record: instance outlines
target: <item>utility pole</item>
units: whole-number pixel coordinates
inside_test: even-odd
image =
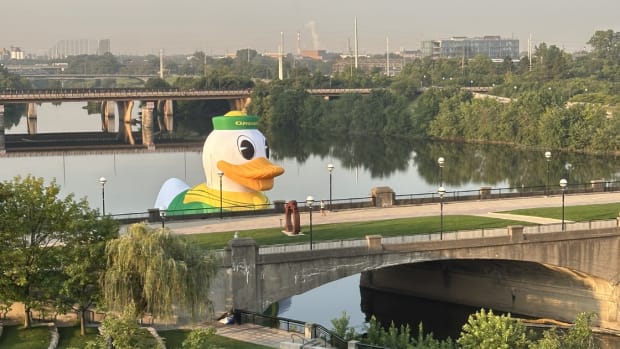
[[[283,32],[279,33],[281,34],[279,50],[278,71],[279,75],[279,80],[283,80]]]

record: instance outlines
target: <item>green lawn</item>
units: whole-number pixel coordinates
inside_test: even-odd
[[[613,203],[611,204],[583,205],[581,206],[565,206],[565,219],[569,221],[584,221],[610,219],[618,217],[620,210],[620,203]],[[534,216],[557,219],[562,219],[562,206],[557,207],[542,208],[522,209],[503,212],[505,213]],[[566,200],[570,200],[570,198],[566,198]]]
[[[440,216],[426,217],[406,218],[376,221],[313,225],[313,242],[333,240],[359,239],[367,235],[379,234],[385,237],[416,234],[424,234],[440,231]],[[475,216],[451,215],[444,217],[444,232],[447,231],[495,228],[518,224],[525,225],[531,225],[531,223]],[[302,226],[305,235],[288,236],[282,233],[280,228],[272,228],[243,231],[238,232],[240,237],[251,237],[260,245],[284,244],[289,243],[304,243],[309,241],[308,226]],[[221,249],[233,238],[234,232],[226,232],[188,235],[189,240],[201,247],[212,249]]]
[[[59,342],[58,349],[75,348],[85,348],[86,342],[95,340],[98,334],[97,328],[93,327],[87,327],[85,336],[80,336],[80,330],[79,326],[75,326],[71,327],[58,327],[59,335]]]
[[[265,349],[270,347],[253,344],[215,335],[211,344],[219,348],[232,349]],[[158,331],[158,333],[164,340],[168,349],[180,349],[183,341],[191,330],[168,330],[164,331]]]
[[[2,337],[0,337],[0,348],[15,349],[47,349],[50,343],[51,336],[49,327],[45,326],[26,329],[16,326],[6,326],[4,328]]]

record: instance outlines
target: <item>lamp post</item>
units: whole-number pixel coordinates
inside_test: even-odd
[[[161,228],[164,229],[165,227],[165,221],[167,212],[165,207],[161,208],[160,208],[159,212],[161,220]]]
[[[331,163],[330,162],[327,166],[329,173],[329,209],[331,212],[332,208],[332,174],[334,169],[334,165]]]
[[[105,184],[107,181],[107,179],[103,176],[99,178],[99,183],[101,184],[102,196],[102,215],[105,216]]]
[[[561,179],[559,183],[562,189],[562,231],[565,231],[565,192],[567,184],[567,180],[565,179]]]
[[[437,159],[437,163],[439,167],[439,184],[441,188],[443,185],[443,180],[442,176],[443,168],[445,160],[442,156]]]
[[[313,196],[307,196],[306,200],[306,204],[309,209],[309,215],[310,243],[310,250],[314,249],[313,248],[312,231],[312,213],[314,200]]]
[[[445,192],[445,188],[442,186],[441,185],[438,189],[438,193],[440,197],[440,240],[443,240],[443,199]]]
[[[220,219],[223,219],[223,211],[222,186],[222,180],[224,173],[224,172],[220,170],[219,169],[217,173],[219,177],[219,188],[220,210]]]
[[[567,184],[570,179],[570,171],[571,171],[573,166],[572,165],[571,163],[566,163],[565,166],[566,172],[566,176]]]
[[[549,179],[550,172],[549,174],[549,168],[551,157],[551,153],[550,151],[546,151],[544,154],[547,164],[547,180],[545,188],[545,193],[546,197],[548,195]]]

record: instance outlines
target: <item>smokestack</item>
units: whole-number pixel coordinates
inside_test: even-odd
[[[386,37],[386,73],[389,78],[390,75],[390,65],[389,54],[389,37]]]
[[[162,80],[164,77],[164,66],[163,62],[164,50],[162,49],[160,49],[160,68],[159,75]]]
[[[300,56],[301,56],[301,51],[300,40],[301,40],[300,36],[300,32],[298,30],[297,35],[297,55]]]
[[[355,55],[355,67],[357,70],[358,66],[358,53],[359,55],[358,48],[358,38],[357,21],[357,17],[355,17],[355,26],[354,24],[355,35],[354,42],[355,52],[354,57]]]
[[[278,64],[279,64],[278,68],[278,72],[279,80],[283,80],[283,32],[281,32],[281,37],[279,49],[279,59]]]

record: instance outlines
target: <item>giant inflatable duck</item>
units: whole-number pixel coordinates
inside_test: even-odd
[[[167,210],[170,215],[179,214],[217,212],[220,208],[221,197],[223,210],[250,210],[267,208],[270,201],[261,191],[270,190],[273,186],[275,177],[281,175],[285,170],[281,167],[273,164],[268,160],[269,152],[264,135],[257,129],[258,121],[258,116],[249,116],[242,112],[234,111],[212,119],[214,128],[207,138],[203,147],[202,162],[206,178],[206,182],[191,188],[179,179],[173,178],[166,181],[160,190],[154,207]],[[220,197],[220,187],[223,193]]]

